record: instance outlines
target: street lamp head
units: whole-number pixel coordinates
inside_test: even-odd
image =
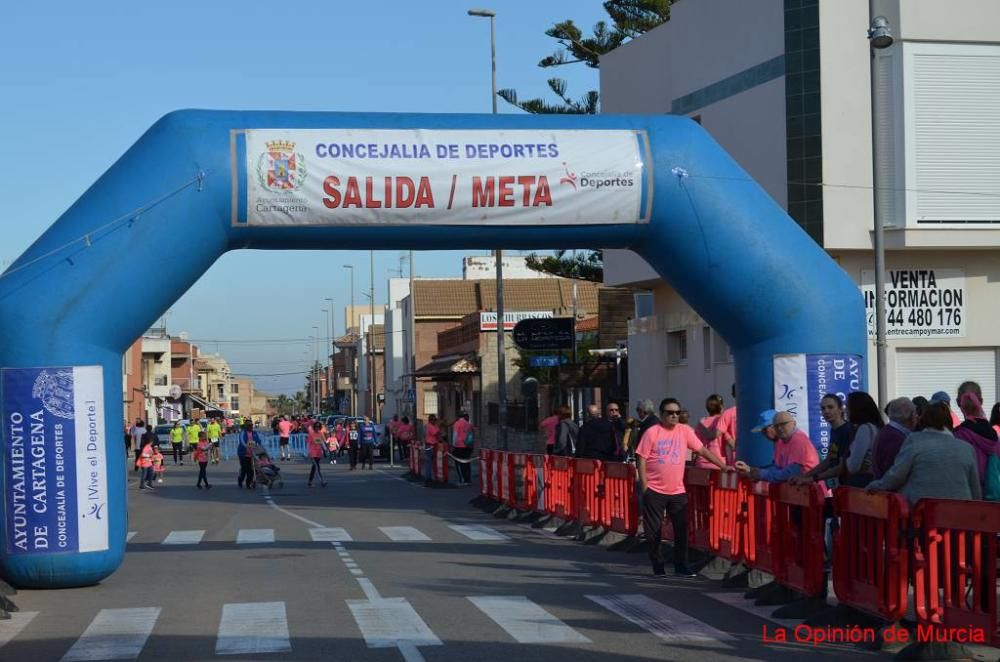
[[[894,40],[890,28],[888,20],[885,16],[876,16],[872,21],[869,29],[867,33],[872,48],[879,50],[887,48],[893,44]]]
[[[471,9],[467,11],[469,16],[484,17],[495,17],[496,13],[492,10],[488,9]]]

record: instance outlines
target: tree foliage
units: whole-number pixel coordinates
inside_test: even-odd
[[[541,59],[537,66],[545,68],[582,63],[591,68],[599,69],[600,57],[636,37],[669,20],[671,0],[606,0],[602,6],[612,22],[600,21],[595,24],[590,35],[586,37],[571,19],[557,23],[546,31],[546,35],[556,40],[559,46],[554,53]],[[507,102],[527,112],[534,114],[596,114],[599,110],[599,93],[595,90],[590,90],[577,101],[568,96],[566,80],[558,78],[550,78],[547,82],[549,88],[558,99],[558,103],[550,103],[540,98],[521,101],[515,89],[509,88],[500,90],[496,93]]]
[[[583,251],[574,255],[565,249],[556,251],[554,255],[540,255],[533,253],[526,257],[526,265],[533,270],[562,277],[598,282],[603,282],[603,272],[602,251],[598,250]]]

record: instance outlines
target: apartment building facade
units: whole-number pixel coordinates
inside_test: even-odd
[[[788,213],[855,280],[869,310],[868,390],[875,391],[874,331],[873,184],[878,186],[878,217],[886,236],[887,366],[888,397],[928,395],[940,389],[952,392],[965,379],[980,381],[988,404],[997,400],[1000,295],[1000,112],[1000,3],[983,0],[875,0],[875,14],[887,17],[896,42],[875,54],[875,164],[873,168],[871,51],[865,33],[870,21],[868,0],[702,0],[676,2],[669,22],[601,58],[602,113],[679,113],[699,122]],[[634,398],[678,396],[696,412],[707,393],[729,395],[735,369],[726,342],[635,253],[617,250],[605,252],[605,283],[647,288],[654,294],[653,310],[632,320],[629,332],[630,390]],[[788,255],[789,273],[809,268]]]

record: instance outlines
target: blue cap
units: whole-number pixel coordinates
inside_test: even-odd
[[[931,402],[942,402],[950,405],[950,397],[947,392],[943,391],[938,391],[933,394],[931,398]]]
[[[763,410],[759,415],[759,419],[758,423],[751,431],[755,433],[761,432],[765,428],[773,425],[773,420],[777,413],[777,411],[773,409]]]

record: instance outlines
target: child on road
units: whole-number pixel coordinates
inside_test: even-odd
[[[194,459],[199,467],[199,472],[197,484],[197,489],[201,489],[204,482],[204,489],[211,489],[211,485],[208,483],[206,470],[210,459],[212,446],[207,436],[206,432],[201,432],[199,436],[199,440],[194,450]]]
[[[164,458],[158,446],[153,446],[153,453],[152,460],[154,473],[157,483],[163,483],[164,463]]]

